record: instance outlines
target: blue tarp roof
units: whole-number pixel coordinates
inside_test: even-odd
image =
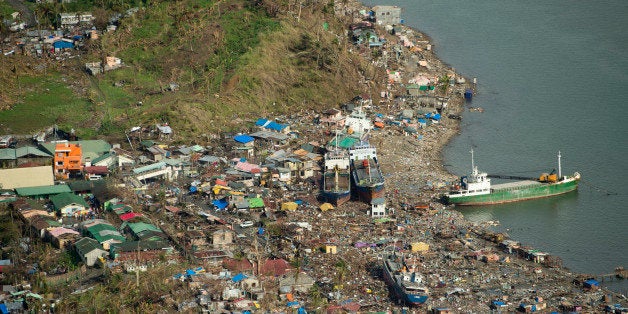
[[[593,279],[589,279],[584,282],[585,285],[592,286],[599,286],[599,282],[598,281]]]
[[[287,127],[287,125],[277,123],[277,122],[272,121],[265,126],[268,130],[269,129],[277,131],[281,131]]]
[[[236,283],[241,281],[247,278],[247,276],[242,273],[239,273],[233,277],[232,280],[232,281]]]
[[[8,314],[9,312],[5,304],[3,303],[4,304],[0,304],[0,313],[4,314]]]
[[[254,138],[250,136],[245,134],[240,134],[242,135],[236,135],[234,138],[235,141],[241,143],[248,143],[255,140],[254,139]]]
[[[299,302],[297,301],[291,301],[293,302],[288,302],[287,305],[289,307],[298,306],[299,304]]]
[[[225,209],[229,204],[227,200],[225,199],[218,199],[220,200],[216,200],[212,201],[213,205],[217,207],[219,209]]]
[[[264,126],[268,121],[268,120],[263,118],[259,118],[256,122],[255,125],[258,126]]]
[[[293,202],[299,205],[302,205],[303,203],[303,201],[299,199],[298,199]]]
[[[70,48],[74,48],[74,44],[73,43],[61,40],[60,40],[53,43],[53,47],[56,49],[63,49]]]

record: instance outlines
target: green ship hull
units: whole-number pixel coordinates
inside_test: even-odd
[[[497,185],[493,188],[491,188],[490,193],[477,195],[454,195],[450,194],[444,196],[445,202],[449,204],[454,204],[458,206],[485,205],[497,204],[521,201],[558,195],[570,192],[576,190],[579,182],[579,178],[571,178],[564,181],[553,183],[542,183],[531,181],[527,184],[517,186],[505,187],[501,188]]]

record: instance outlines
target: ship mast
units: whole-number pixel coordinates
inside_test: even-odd
[[[334,191],[337,192],[339,188],[339,179],[338,166],[337,164],[334,168],[335,173],[334,184]]]
[[[472,172],[473,174],[475,169],[474,164],[474,153],[473,149],[470,150],[471,156],[471,162],[472,168]]]
[[[561,165],[561,154],[559,150],[558,153],[558,180],[561,180],[562,176]]]

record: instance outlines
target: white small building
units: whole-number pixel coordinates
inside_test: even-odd
[[[387,6],[381,5],[383,6],[376,6],[372,8],[372,9],[375,14],[375,19],[378,24],[383,26],[388,25],[396,25],[401,24],[401,8],[397,6]]]
[[[88,12],[84,12],[82,13],[59,13],[59,19],[61,28],[65,28],[74,26],[80,23],[91,23],[94,19],[92,13]]]
[[[385,199],[383,198],[376,198],[372,200],[371,207],[370,215],[374,218],[385,217],[386,215],[386,208]]]

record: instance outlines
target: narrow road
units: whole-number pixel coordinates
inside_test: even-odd
[[[36,25],[37,24],[34,13],[26,6],[23,0],[6,0],[6,2],[12,6],[16,11],[20,12],[23,20],[27,23],[27,27],[32,27]]]

